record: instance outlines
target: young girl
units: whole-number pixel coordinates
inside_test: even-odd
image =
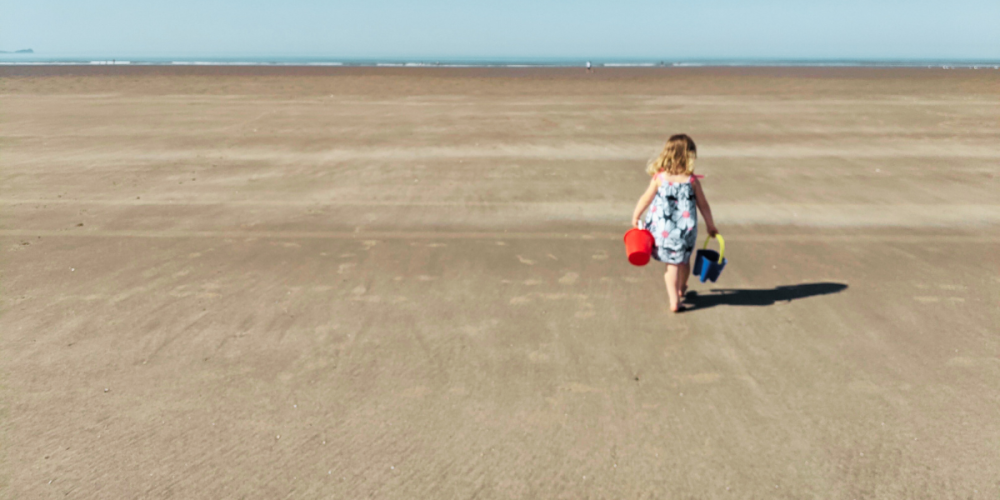
[[[687,134],[678,134],[670,137],[659,156],[648,164],[647,171],[652,177],[648,187],[638,201],[632,217],[632,227],[639,227],[640,215],[652,204],[645,218],[645,228],[653,234],[655,241],[652,257],[666,264],[665,280],[671,311],[679,312],[685,309],[682,303],[687,289],[687,280],[690,273],[689,261],[697,239],[697,210],[701,209],[709,235],[714,237],[718,232],[714,224],[710,208],[697,177],[693,175],[693,166],[696,155],[696,145]]]

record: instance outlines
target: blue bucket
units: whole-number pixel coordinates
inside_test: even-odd
[[[693,274],[697,275],[702,283],[709,280],[714,283],[718,278],[728,261],[724,257],[725,243],[721,235],[715,235],[719,243],[719,252],[707,249],[708,244],[711,237],[706,238],[703,249],[697,251],[693,270]]]

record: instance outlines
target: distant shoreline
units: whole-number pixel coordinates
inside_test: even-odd
[[[318,58],[143,58],[104,58],[44,56],[25,52],[0,52],[0,66],[230,66],[273,67],[310,67],[467,68],[583,68],[590,62],[595,70],[619,68],[733,67],[738,68],[796,67],[811,68],[937,68],[944,69],[959,68],[1000,70],[1000,60],[780,60],[720,59],[659,61],[618,59],[597,60],[561,59],[539,60],[453,60],[443,61],[423,60],[355,59],[345,58],[341,60]]]

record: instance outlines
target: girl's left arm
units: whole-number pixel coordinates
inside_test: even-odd
[[[698,179],[695,176],[691,181],[695,190],[696,202],[697,206],[706,222],[707,228],[709,235],[713,237],[717,235],[718,231],[714,223],[714,221],[709,204]]]
[[[638,221],[642,214],[650,204],[654,197],[658,188],[658,184],[655,176],[650,182],[649,186],[639,199],[632,216],[632,227],[638,228]]]

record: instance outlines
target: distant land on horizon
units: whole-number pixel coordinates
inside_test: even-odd
[[[34,53],[33,49],[29,48],[28,49],[24,49],[13,51],[4,51],[0,50],[0,54],[32,54]]]

